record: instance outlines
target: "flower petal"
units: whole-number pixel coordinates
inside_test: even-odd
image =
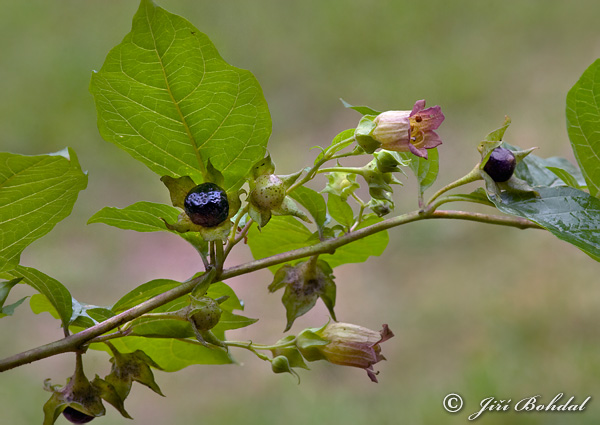
[[[413,116],[423,110],[425,106],[426,101],[424,99],[416,101],[411,112],[410,116]]]
[[[408,146],[410,151],[410,152],[417,156],[427,159],[428,158],[427,151],[425,148],[418,148],[414,145],[411,143],[410,142]]]

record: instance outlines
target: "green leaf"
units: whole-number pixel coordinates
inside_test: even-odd
[[[340,98],[340,100],[344,106],[344,107],[355,110],[356,111],[363,115],[379,115],[381,112],[375,110],[367,106],[354,106],[350,104],[344,100]]]
[[[8,281],[0,282],[0,308],[3,307],[6,300],[11,289],[22,280],[21,278],[17,278]]]
[[[177,281],[166,279],[156,279],[143,284],[130,291],[115,303],[111,309],[116,314],[118,314],[141,303],[169,290],[181,285],[181,283]]]
[[[354,223],[354,213],[350,205],[339,196],[329,192],[328,197],[327,206],[330,214],[333,219],[347,228],[350,228]]]
[[[565,158],[558,157],[542,158],[533,154],[530,154],[517,164],[514,175],[518,178],[525,181],[535,188],[541,186],[545,187],[566,186],[565,181],[550,168],[560,169],[569,174],[577,181],[580,186],[585,185],[585,182],[579,169],[578,169]],[[510,148],[515,148],[506,144],[504,144]]]
[[[189,340],[179,340],[171,338],[152,338],[127,336],[123,338],[116,339],[112,341],[117,350],[123,353],[133,352],[137,350],[141,350],[152,359],[166,372],[174,372],[195,364],[229,364],[233,362],[229,354],[222,350],[206,348],[195,341]],[[103,351],[109,351],[105,344],[91,344],[90,348]]]
[[[181,233],[167,228],[164,220],[170,223],[177,222],[180,212],[178,209],[168,205],[143,201],[121,209],[114,207],[106,207],[97,212],[88,220],[88,224],[97,223],[101,223],[116,227],[121,229],[142,232],[166,231],[178,235],[196,247],[202,247],[207,249],[208,243],[196,232],[191,232]]]
[[[297,220],[291,217],[284,216],[282,217],[272,217],[268,225],[260,230],[255,227],[251,227],[248,233],[248,245],[255,259],[259,259],[284,252],[310,245],[309,239],[313,235],[304,225]],[[269,268],[273,273],[281,266],[276,265]]]
[[[116,315],[141,303],[182,284],[177,281],[166,279],[157,279],[145,283],[132,290],[116,302],[111,309]],[[225,295],[229,298],[226,301],[220,304],[221,308],[230,312],[234,310],[243,310],[243,306],[235,293],[229,286],[222,282],[217,282],[210,285],[207,296],[215,299]]]
[[[536,187],[539,197],[523,192],[510,192],[506,191],[502,193],[502,203],[495,202],[497,208],[502,212],[526,218],[547,229],[559,238],[576,246],[596,260],[600,262],[600,200],[582,191],[566,186],[562,187]]]
[[[97,223],[102,223],[122,229],[143,232],[169,231],[161,217],[170,222],[176,221],[180,211],[173,207],[168,205],[142,201],[121,209],[114,207],[106,207],[97,212],[88,220],[88,224]]]
[[[585,71],[577,83],[572,87],[567,96],[567,103],[566,112],[568,133],[576,159],[579,164],[591,195],[600,197],[600,74],[600,59],[598,59]]]
[[[319,242],[302,223],[289,217],[273,217],[267,226],[260,231],[253,227],[248,234],[248,244],[255,259],[259,259],[311,245]],[[387,245],[389,238],[387,231],[382,231],[338,248],[333,255],[329,254],[322,254],[319,258],[326,261],[333,268],[343,264],[363,262],[367,260],[370,255],[378,256],[382,254]],[[374,216],[369,216],[357,228],[362,228],[383,220]],[[269,268],[274,274],[280,266],[276,265]]]
[[[28,297],[27,296],[20,299],[14,303],[7,305],[3,305],[3,303],[0,304],[0,318],[2,318],[8,316],[12,316],[17,307],[21,305]]]
[[[119,45],[112,49],[100,71],[93,74],[90,89],[95,98],[99,129],[103,138],[125,150],[160,176],[167,175],[174,177],[190,176],[197,184],[204,180],[209,157],[211,162],[225,176],[225,190],[240,188],[253,165],[264,156],[271,129],[270,114],[260,86],[251,73],[231,66],[222,59],[209,38],[184,19],[156,6],[151,0],[143,0],[133,20],[132,30]]]
[[[6,274],[16,278],[22,278],[21,283],[27,284],[35,289],[41,294],[45,296],[58,314],[62,322],[63,327],[67,327],[70,323],[73,312],[71,293],[61,283],[47,275],[33,268],[18,266]]]
[[[549,166],[546,168],[549,170],[562,180],[565,184],[576,189],[580,189],[581,187],[575,176],[574,176],[566,170],[562,168]]]
[[[257,322],[259,319],[250,318],[232,313],[226,310],[224,310],[221,315],[219,322],[212,330],[213,332],[218,333],[223,333],[224,331],[238,329],[249,326]]]
[[[380,256],[384,251],[389,241],[389,235],[387,231],[382,231],[337,248],[334,254],[322,254],[319,258],[326,261],[332,269],[343,264],[352,263],[358,263],[365,262],[371,256]],[[384,220],[375,216],[370,216],[365,219],[357,226],[357,230]]]
[[[52,317],[56,319],[60,319],[58,313],[52,304],[47,298],[47,297],[43,295],[38,293],[33,295],[30,299],[30,308],[34,314],[40,314],[44,312],[48,312]]]
[[[18,265],[21,252],[34,241],[45,235],[59,222],[70,214],[79,192],[87,187],[87,175],[83,173],[74,152],[69,148],[54,154],[34,156],[29,156],[6,153],[0,153],[0,271],[6,271]]]
[[[503,126],[491,132],[485,137],[484,141],[493,142],[498,141],[502,141],[505,133],[511,123],[511,119],[507,116],[505,116],[505,120]]]
[[[289,195],[290,197],[306,208],[313,218],[318,228],[322,229],[326,222],[327,218],[326,205],[323,196],[317,192],[309,188],[301,186],[293,190]]]
[[[420,193],[422,193],[432,185],[436,181],[439,170],[439,154],[437,148],[428,149],[428,159],[423,158],[407,153],[401,153],[399,154],[402,159],[410,160],[409,166],[416,176],[419,186]]]

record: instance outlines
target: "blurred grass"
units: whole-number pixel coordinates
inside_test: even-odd
[[[172,375],[157,373],[166,400],[136,386],[127,404],[134,421],[121,420],[111,408],[105,423],[244,424],[369,423],[396,424],[464,423],[485,396],[518,399],[539,393],[546,402],[560,392],[582,399],[593,396],[584,414],[488,413],[477,421],[483,424],[591,424],[600,421],[600,410],[595,401],[600,366],[597,325],[600,318],[599,264],[548,234],[457,222],[434,222],[394,229],[387,253],[363,265],[350,265],[336,270],[338,289],[337,318],[375,328],[386,322],[397,335],[382,347],[388,361],[380,364],[380,385],[371,384],[363,371],[313,363],[311,372],[301,372],[302,384],[298,386],[292,378],[271,374],[269,366],[243,352],[238,356],[243,366],[197,367]],[[523,147],[540,146],[539,156],[572,156],[565,132],[564,101],[568,89],[600,54],[599,2],[543,0],[493,2],[432,0],[425,2],[348,0],[283,2],[273,0],[212,2],[165,0],[158,4],[185,17],[210,36],[227,62],[254,71],[270,104],[274,129],[269,149],[281,173],[293,172],[313,160],[312,145],[325,145],[337,132],[356,125],[358,114],[343,109],[337,98],[382,109],[410,109],[417,98],[442,106],[446,120],[440,131],[442,137],[440,181],[450,181],[466,173],[477,160],[476,143],[509,114],[513,121],[506,140]],[[41,0],[19,2],[0,0],[0,38],[5,41],[0,60],[0,149],[28,154],[51,152],[71,145],[90,174],[90,187],[82,194],[73,214],[23,254],[23,264],[37,267],[65,283],[78,300],[107,305],[138,284],[156,277],[183,279],[199,269],[194,251],[168,235],[133,234],[99,225],[85,226],[86,219],[105,205],[122,207],[140,200],[169,202],[158,178],[97,135],[93,101],[87,90],[91,69],[99,69],[107,52],[128,32],[137,1],[102,0],[49,2]],[[40,423],[41,407],[49,395],[41,390],[43,378],[52,377],[57,384],[72,372],[70,356],[59,356],[0,375],[0,422],[21,425]],[[231,283],[247,303],[247,315],[262,321],[231,336],[268,343],[280,338],[285,319],[279,296],[265,293],[271,274],[263,271]],[[59,324],[31,314],[25,306],[0,323],[1,357],[60,337]],[[451,416],[440,406],[444,395],[458,391],[467,402],[463,412]],[[106,357],[93,352],[85,364],[89,376],[108,373]],[[294,332],[326,321],[326,311],[320,304],[313,313],[298,320]],[[414,209],[414,186],[410,182],[396,194],[400,209]],[[232,262],[248,260],[248,254],[240,251]],[[31,293],[24,287],[10,297]]]

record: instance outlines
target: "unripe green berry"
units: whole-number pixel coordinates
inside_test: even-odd
[[[192,222],[203,227],[213,227],[217,226],[226,220],[229,214],[229,205],[227,195],[224,190],[214,183],[206,182],[193,188],[187,195],[184,202],[184,208],[186,213]]]
[[[286,189],[283,181],[276,174],[266,174],[258,177],[255,181],[255,187],[250,196],[253,204],[262,210],[272,210],[280,207],[286,195]]]
[[[190,319],[194,324],[197,330],[202,331],[210,330],[217,325],[220,319],[222,311],[217,302],[209,297],[203,297],[197,301],[204,304],[202,307],[195,307],[194,312],[191,316]],[[198,302],[194,303],[198,306]]]
[[[510,179],[514,172],[516,165],[516,160],[514,155],[510,150],[500,147],[493,150],[487,162],[484,167],[484,171],[497,183],[505,182]]]

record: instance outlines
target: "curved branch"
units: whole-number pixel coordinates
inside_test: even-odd
[[[483,222],[487,223],[514,227],[522,229],[542,227],[526,219],[518,217],[489,215],[478,213],[459,211],[415,211],[394,217],[355,231],[350,232],[337,238],[324,241],[314,245],[256,260],[230,268],[218,273],[213,269],[198,277],[185,282],[179,286],[154,297],[136,306],[98,324],[70,336],[36,348],[11,356],[0,361],[0,373],[7,370],[62,353],[80,351],[82,346],[94,339],[152,310],[191,292],[199,283],[210,279],[211,282],[227,279],[279,264],[314,255],[326,253],[333,253],[337,248],[357,240],[388,229],[411,222],[434,218],[456,219]]]

